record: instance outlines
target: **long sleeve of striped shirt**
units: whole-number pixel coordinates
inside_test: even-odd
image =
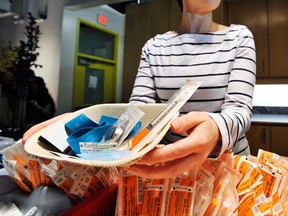
[[[242,25],[232,25],[224,29],[216,32],[200,34],[178,34],[174,32],[169,32],[158,35],[147,41],[143,48],[139,67],[130,101],[131,102],[154,103],[158,100],[164,103],[169,99],[171,95],[183,85],[185,80],[188,79],[203,81],[201,86],[181,109],[181,114],[185,114],[191,111],[203,111],[208,113],[218,126],[222,138],[220,143],[216,146],[214,154],[220,155],[225,151],[231,150],[237,154],[245,154],[249,153],[249,147],[248,142],[245,136],[245,132],[249,129],[251,121],[253,92],[256,76],[256,54],[253,36],[249,29]],[[169,131],[165,137],[166,143],[172,143],[184,136]]]

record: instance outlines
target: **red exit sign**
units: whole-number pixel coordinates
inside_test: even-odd
[[[98,22],[99,23],[106,26],[108,22],[108,18],[106,16],[98,14],[97,20]]]

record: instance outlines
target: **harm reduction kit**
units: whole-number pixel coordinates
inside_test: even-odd
[[[122,166],[128,166],[134,163],[141,157],[154,148],[161,140],[170,127],[170,122],[179,115],[179,110],[198,88],[201,82],[187,80],[184,85],[177,91],[171,97],[165,104],[104,104],[92,106],[72,113],[66,118],[56,122],[41,130],[36,133],[23,145],[20,140],[13,145],[1,150],[3,165],[21,189],[30,193],[41,186],[55,187],[60,188],[76,202],[94,200],[94,198],[117,183],[119,176],[119,168]],[[110,199],[109,205],[103,204],[103,208],[99,208],[97,212],[107,211],[108,210],[114,212],[115,206],[111,208],[117,200],[109,195]],[[97,209],[93,208],[89,209],[95,213]]]
[[[36,133],[26,142],[25,149],[28,153],[43,158],[70,162],[75,164],[101,167],[126,166],[134,163],[141,157],[154,148],[161,140],[170,127],[170,122],[179,115],[179,111],[181,108],[202,83],[197,81],[187,80],[183,86],[171,96],[167,103],[163,104],[101,104],[82,109],[73,113],[63,120],[59,121]]]
[[[197,89],[201,83],[193,81],[187,81],[169,100],[166,104],[102,104],[83,109],[73,113],[65,119],[55,123],[33,135],[24,146],[20,143],[3,150],[3,164],[22,189],[30,192],[40,185],[55,185],[64,191],[75,200],[81,202],[62,215],[111,215],[120,216],[149,215],[162,216],[171,215],[175,216],[194,215],[214,216],[219,215],[240,216],[249,215],[254,216],[275,215],[280,216],[288,214],[288,159],[272,153],[260,150],[257,157],[251,156],[241,156],[225,153],[216,159],[208,159],[198,168],[192,167],[181,175],[174,178],[164,179],[148,179],[132,175],[123,168],[132,164],[158,145],[170,126],[170,122],[179,115],[179,110]]]

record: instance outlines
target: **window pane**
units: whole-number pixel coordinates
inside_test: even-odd
[[[79,47],[79,48],[78,52],[81,53],[90,55],[98,57],[105,58],[110,60],[114,60],[114,44],[115,36],[106,32],[105,32],[81,23],[80,26]]]
[[[104,93],[104,70],[94,69],[90,68],[86,68],[85,79],[85,83],[84,100],[84,104],[99,104],[103,103]]]

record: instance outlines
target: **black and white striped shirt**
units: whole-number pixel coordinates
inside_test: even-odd
[[[162,34],[156,36],[147,41],[142,50],[141,60],[130,101],[131,102],[155,103],[157,97],[162,102],[166,102],[173,93],[181,87],[186,79],[203,81],[203,83],[181,110],[181,115],[192,111],[206,111],[217,124],[222,137],[222,142],[221,153],[227,150],[232,150],[237,154],[245,154],[249,153],[248,142],[245,137],[245,133],[250,127],[252,108],[252,99],[256,76],[256,57],[255,46],[253,36],[249,29],[242,25],[232,25],[224,29],[216,32],[196,34],[178,34],[174,32],[169,32]],[[173,142],[179,139],[180,135],[172,134],[166,136],[167,142]]]

